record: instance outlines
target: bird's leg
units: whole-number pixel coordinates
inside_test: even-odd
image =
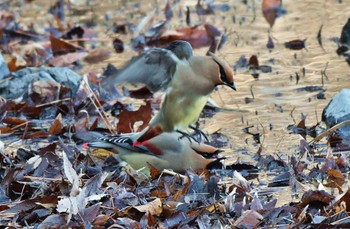
[[[197,140],[192,136],[191,135],[179,130],[177,130],[175,131],[179,133],[183,135],[179,137],[179,140],[185,137],[192,143],[192,140],[196,140],[195,141]]]
[[[195,133],[193,135],[199,134],[199,143],[202,139],[202,135],[207,143],[208,141],[209,143],[209,140],[205,133],[197,127],[192,125],[189,125],[189,128],[195,131]]]

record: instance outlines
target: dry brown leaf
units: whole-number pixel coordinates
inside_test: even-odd
[[[157,178],[158,178],[161,173],[161,171],[149,163],[148,164],[150,172],[151,179],[153,180]]]
[[[302,40],[298,39],[295,40],[293,40],[286,42],[285,43],[285,47],[292,50],[301,50],[305,48],[306,48],[306,43],[305,45],[306,39]]]
[[[20,119],[16,117],[7,117],[3,119],[2,122],[6,124],[13,125],[19,125],[24,123],[28,121],[21,119]]]
[[[37,131],[35,132],[34,132],[25,136],[25,139],[39,138],[44,137],[48,137],[48,133],[44,131]]]
[[[263,15],[268,23],[269,23],[270,27],[273,27],[277,14],[277,10],[281,5],[281,0],[263,0],[262,5],[262,9]]]
[[[166,192],[163,190],[156,189],[152,190],[150,194],[151,194],[151,196],[160,198],[164,198],[168,196]]]
[[[341,188],[345,182],[345,177],[339,170],[333,169],[328,169],[330,170],[326,170],[327,176],[328,174],[327,182],[324,186],[328,187],[337,188],[341,194],[343,192]]]
[[[167,44],[175,40],[183,40],[187,41],[191,44],[193,48],[198,48],[208,46],[212,43],[213,38],[209,35],[207,30],[202,28],[203,27],[196,26],[194,27],[187,27],[179,29],[175,31],[168,31],[163,34],[157,41],[158,43],[163,44]]]
[[[110,57],[111,53],[109,50],[109,49],[102,47],[98,48],[97,48],[89,52],[89,53],[84,59],[86,62],[91,63],[97,63],[107,59]]]
[[[92,225],[97,226],[104,226],[111,217],[110,215],[98,215],[94,220],[92,223]]]
[[[252,228],[256,227],[259,223],[264,217],[262,215],[255,211],[251,210],[247,210],[235,221],[234,226],[240,228]]]
[[[72,44],[67,41],[57,38],[53,37],[55,36],[50,35],[51,48],[54,55],[61,54],[65,54],[70,52],[74,52],[78,50],[83,50],[83,48],[79,46]]]
[[[134,111],[129,111],[126,109],[122,110],[122,111],[118,116],[119,120],[117,126],[117,132],[120,133],[128,133],[133,132],[133,127],[136,121],[142,121],[143,123],[139,128],[137,131],[139,131],[145,128],[148,124],[151,119],[152,111],[151,105],[150,101],[147,101],[146,105],[142,105],[138,110]]]
[[[61,134],[63,129],[62,122],[62,117],[61,113],[60,113],[53,122],[50,127],[48,133],[50,135],[56,135]]]
[[[305,192],[303,196],[302,197],[301,202],[299,205],[300,208],[304,208],[308,205],[316,203],[321,204],[322,204],[325,206],[326,206],[331,202],[333,198],[331,195],[324,191],[315,190],[311,190],[306,192]]]
[[[12,128],[5,126],[0,126],[0,135],[7,134],[9,134],[13,132]]]
[[[148,212],[152,215],[157,215],[157,216],[161,214],[163,209],[162,204],[162,202],[160,198],[156,198],[156,199],[152,201],[147,203],[148,204],[138,206],[134,206],[134,208],[141,212]]]
[[[87,56],[89,54],[86,52],[77,52],[75,53],[68,53],[63,55],[57,56],[52,60],[48,63],[51,65],[57,67],[61,67],[68,66],[79,60],[80,60]]]
[[[118,53],[122,53],[124,50],[124,45],[123,41],[118,38],[115,38],[113,41],[113,46],[117,54]]]
[[[8,67],[10,72],[14,72],[21,69],[25,68],[27,66],[17,66],[16,63],[17,59],[18,58],[14,57],[8,62]]]

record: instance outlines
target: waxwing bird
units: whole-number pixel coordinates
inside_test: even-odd
[[[171,42],[168,46],[161,48],[152,48],[137,57],[133,58],[125,67],[116,73],[106,78],[102,83],[102,87],[106,89],[113,89],[114,85],[118,83],[141,83],[147,85],[153,93],[154,92],[166,88],[173,76],[176,69],[176,65],[179,60],[190,58],[193,54],[192,46],[188,42],[180,40]]]
[[[209,95],[217,85],[225,85],[235,90],[236,90],[233,78],[233,71],[226,61],[211,53],[210,56],[193,56],[186,60],[179,60],[177,64],[174,76],[170,83],[159,111],[150,122],[148,127],[143,130],[141,135],[134,144],[134,146],[159,134],[163,132],[171,132],[175,130],[180,131],[186,131],[190,125],[196,122],[208,99]]]
[[[145,142],[141,145],[134,147],[133,143],[140,133],[125,134],[113,136],[106,136],[99,138],[97,142],[88,143],[87,146],[95,148],[103,148],[108,149],[118,154],[118,158],[128,163],[132,167],[137,170],[143,168],[149,168],[149,164],[150,164],[160,170],[171,169],[176,172],[182,173],[187,169],[191,169],[195,170],[209,168],[222,168],[222,164],[220,163],[220,159],[208,159],[208,155],[215,155],[221,151],[216,148],[209,145],[189,141],[187,138],[180,138],[182,134],[175,132],[165,132]],[[205,157],[201,155],[207,155]]]

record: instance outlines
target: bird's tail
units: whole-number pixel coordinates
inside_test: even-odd
[[[135,147],[139,145],[142,145],[143,142],[150,140],[150,139],[159,135],[164,132],[162,127],[159,125],[158,125],[154,127],[147,127],[143,132],[139,138],[133,143],[133,147]]]
[[[218,158],[214,160],[207,164],[206,169],[210,170],[213,169],[223,169],[224,167],[223,163],[220,161],[226,159],[225,157],[221,157],[223,158]]]

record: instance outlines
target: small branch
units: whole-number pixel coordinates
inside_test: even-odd
[[[350,120],[345,120],[347,121],[344,121],[336,125],[324,132],[317,136],[312,140],[311,141],[310,143],[314,142],[318,142],[319,141],[326,136],[340,128],[347,125],[350,125]]]
[[[56,178],[49,178],[41,177],[27,176],[22,177],[28,179],[32,180],[47,181],[60,181],[64,180],[68,182],[68,179]]]
[[[66,99],[57,100],[42,104],[35,106],[37,108],[45,106],[51,105],[62,102],[71,100],[71,98],[64,98]]]
[[[184,183],[187,183],[188,181],[188,177],[175,172],[170,170],[164,169],[162,173],[162,174],[166,174],[174,176],[177,176],[183,179]]]
[[[91,101],[95,107],[98,113],[102,119],[105,123],[111,134],[114,134],[114,131],[113,131],[110,123],[108,119],[106,114],[102,108],[100,111],[100,109],[102,106],[99,101],[97,97],[89,85],[88,81],[86,77],[84,77],[84,81],[83,79],[84,84],[83,88],[85,92],[88,96]]]

